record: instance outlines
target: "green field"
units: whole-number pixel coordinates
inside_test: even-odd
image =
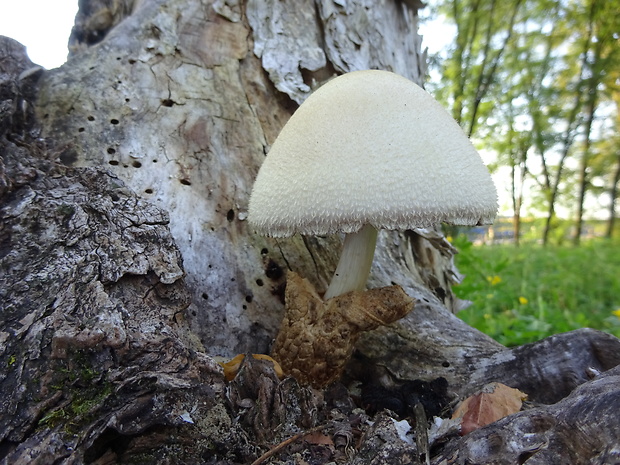
[[[464,281],[453,289],[459,297],[470,301],[474,304],[458,314],[463,320],[507,346],[513,346],[541,339],[550,335],[584,327],[599,329],[620,337],[620,241],[609,242],[602,239],[585,242],[579,247],[526,245],[517,248],[512,245],[490,245],[474,246],[462,235],[454,240],[454,245],[460,250],[455,260],[459,271],[466,275]]]

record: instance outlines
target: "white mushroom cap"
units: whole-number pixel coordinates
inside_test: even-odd
[[[429,226],[441,222],[464,225],[489,224],[495,218],[497,210],[497,193],[489,173],[477,152],[459,126],[440,104],[421,88],[405,78],[390,72],[369,70],[352,72],[333,79],[311,95],[292,116],[275,141],[258,174],[250,200],[248,220],[258,233],[279,237],[295,234],[322,235],[338,232],[353,233],[369,223],[378,229],[406,229]]]

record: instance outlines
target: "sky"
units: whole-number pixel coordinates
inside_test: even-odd
[[[61,65],[66,61],[68,50],[67,46],[69,37],[78,8],[78,0],[0,0],[0,35],[11,37],[26,46],[31,61],[48,69],[52,69]]]

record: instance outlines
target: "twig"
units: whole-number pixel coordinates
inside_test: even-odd
[[[416,400],[413,410],[416,423],[415,425],[416,439],[416,443],[420,456],[424,455],[426,465],[430,465],[430,447],[428,433],[428,423],[426,413],[422,404]]]
[[[289,438],[273,447],[252,463],[251,465],[259,465],[261,464],[284,448],[285,447],[299,439],[305,436],[324,429],[329,426],[329,424],[325,424],[313,428],[304,432],[299,433]]]

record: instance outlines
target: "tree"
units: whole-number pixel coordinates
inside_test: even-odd
[[[618,190],[620,182],[620,138],[618,135],[620,131],[620,67],[614,67],[609,74],[609,81],[614,84],[608,86],[608,93],[615,109],[615,119],[612,120],[611,128],[613,132],[608,138],[600,142],[604,147],[597,152],[609,155],[605,159],[605,167],[613,167],[610,171],[611,175],[607,183],[607,190],[609,194],[609,210],[607,226],[605,236],[610,239],[613,237],[617,208],[617,201],[619,194]]]
[[[620,183],[620,150],[616,148],[616,154],[615,167],[611,179],[609,191],[610,202],[608,220],[605,236],[609,239],[613,238],[616,215],[616,207],[618,196],[618,186]]]
[[[517,247],[520,243],[521,225],[521,214],[525,192],[525,184],[529,173],[527,165],[528,159],[528,153],[531,147],[531,136],[528,132],[516,131],[511,125],[506,142],[506,150],[505,152],[508,156],[508,165],[510,168],[510,189],[513,213],[513,230],[514,242]]]
[[[506,349],[453,316],[461,305],[449,287],[459,276],[451,263],[455,249],[434,229],[381,234],[371,281],[373,288],[396,282],[417,301],[415,310],[397,324],[362,336],[342,383],[318,393],[290,378],[279,379],[272,363],[246,356],[233,380],[227,382],[215,356],[268,351],[281,317],[287,269],[296,271],[322,290],[334,267],[339,244],[338,238],[309,237],[278,240],[251,235],[244,220],[251,183],[268,147],[290,114],[316,84],[335,74],[362,67],[392,68],[420,82],[424,71],[414,9],[400,2],[366,3],[144,0],[137,2],[82,2],[73,37],[73,58],[62,68],[45,72],[26,59],[24,48],[7,38],[0,41],[0,207],[1,389],[4,395],[0,407],[0,459],[5,463],[250,463],[271,446],[302,431],[324,432],[334,445],[286,452],[288,459],[320,449],[331,458],[345,458],[354,426],[362,431],[352,464],[414,462],[430,450],[420,434],[418,447],[400,438],[389,415],[353,416],[354,399],[346,388],[355,383],[386,379],[368,397],[378,409],[401,395],[400,387],[444,377],[451,391],[464,398],[493,378],[525,389],[535,402],[562,403],[562,423],[588,427],[601,442],[575,452],[579,458],[613,454],[617,419],[609,399],[618,393],[617,370],[620,341],[589,329],[555,337],[531,346]],[[444,453],[466,456],[473,439],[442,436],[458,448],[433,451],[438,462]],[[574,431],[552,429],[543,432],[563,455]],[[520,443],[518,452],[484,448],[493,453],[478,464],[532,452]],[[552,404],[519,416],[517,422],[558,413]],[[491,425],[507,445],[521,433]],[[596,420],[577,424],[585,399]],[[403,415],[420,403],[409,395]]]
[[[556,146],[558,139],[554,128],[556,124],[563,125],[561,107],[556,104],[561,92],[550,85],[557,72],[557,50],[561,43],[557,35],[547,33],[551,21],[555,21],[559,13],[559,5],[554,2],[541,2],[534,5],[528,5],[528,15],[518,22],[505,59],[498,70],[498,84],[491,96],[496,104],[487,121],[481,127],[482,136],[499,154],[499,165],[509,165],[512,179],[513,219],[516,235],[519,231],[520,215],[524,195],[523,186],[526,178],[531,177],[536,182],[544,196],[548,208],[546,225],[543,235],[543,243],[547,244],[555,209],[555,204],[559,191],[566,155],[553,166],[548,163],[549,154]],[[533,162],[528,155],[530,151],[539,155],[541,169],[539,173],[532,168]],[[498,140],[498,134],[505,134],[506,138]],[[520,183],[516,180],[517,171],[520,171]],[[517,194],[517,184],[521,185],[521,192]],[[568,148],[573,140],[567,138]]]
[[[574,242],[579,243],[585,209],[585,199],[590,186],[593,139],[598,133],[597,112],[607,108],[610,97],[605,89],[614,87],[613,70],[617,68],[617,39],[615,35],[617,2],[561,2],[544,0],[504,2],[501,13],[497,14],[495,2],[442,1],[440,11],[458,27],[454,43],[443,69],[444,80],[436,93],[453,108],[453,114],[472,135],[492,146],[498,145],[509,152],[515,150],[496,140],[498,134],[511,135],[515,121],[507,116],[514,114],[512,106],[520,109],[514,116],[533,133],[532,144],[540,162],[540,170],[534,168],[533,157],[529,157],[528,171],[536,182],[546,201],[543,243],[548,244],[556,213],[556,204],[563,190],[575,185],[576,222]],[[581,167],[575,173],[566,169],[567,160],[576,159]],[[500,165],[512,166],[512,157],[500,155]],[[513,199],[513,208],[518,205]]]
[[[508,166],[510,175],[510,181],[509,188],[513,214],[513,234],[515,246],[519,246],[520,242],[522,208],[526,191],[526,182],[530,175],[528,165],[528,157],[533,145],[533,138],[531,129],[523,127],[525,114],[523,106],[524,97],[515,92],[519,86],[515,86],[508,93],[496,96],[496,102],[500,110],[495,113],[493,124],[485,123],[484,128],[485,132],[482,137],[486,145],[497,153],[497,162],[491,165],[491,169]]]
[[[442,11],[457,28],[457,34],[451,55],[443,65],[443,75],[447,77],[447,81],[442,91],[437,94],[441,99],[452,107],[452,115],[470,137],[474,134],[481,115],[481,105],[495,83],[498,67],[511,39],[522,1],[500,2],[493,0],[452,0],[443,4]]]
[[[584,103],[584,119],[582,152],[579,171],[579,189],[573,241],[575,245],[579,244],[582,232],[586,193],[590,184],[590,161],[592,157],[592,140],[596,114],[602,99],[602,94],[605,87],[613,87],[618,85],[608,77],[616,75],[614,71],[620,65],[618,47],[618,38],[613,35],[617,33],[618,21],[614,13],[619,5],[615,2],[603,2],[591,0],[587,6],[589,10],[587,15],[580,13],[578,17],[587,17],[588,19],[585,25],[587,32],[584,36],[590,41],[583,47],[587,47],[585,54],[584,64],[587,68],[587,77],[584,91],[586,95]]]

